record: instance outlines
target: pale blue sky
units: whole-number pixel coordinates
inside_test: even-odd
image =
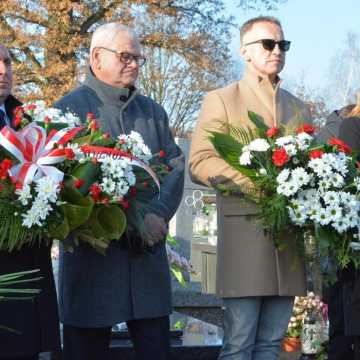
[[[261,14],[265,15],[273,15],[279,18],[282,23],[285,34],[285,38],[292,41],[291,48],[287,56],[286,66],[281,75],[284,79],[295,80],[304,70],[307,74],[305,81],[315,87],[323,87],[329,77],[329,66],[330,58],[334,56],[343,46],[348,31],[352,31],[360,35],[360,0],[289,0],[285,3],[279,6],[278,11],[266,12],[245,11],[236,7],[237,0],[225,0],[228,12],[235,16],[237,23],[241,24],[248,19]],[[234,31],[232,46],[232,52],[236,55],[238,54],[239,40],[238,31]]]

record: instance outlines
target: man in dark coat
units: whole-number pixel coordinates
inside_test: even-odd
[[[353,349],[354,339],[352,336],[347,336],[347,329],[350,322],[350,296],[353,279],[355,275],[354,269],[351,267],[338,273],[337,283],[324,287],[324,301],[328,304],[329,310],[329,320],[330,324],[329,333],[329,345],[328,356],[329,360],[341,360],[345,359],[350,360],[354,359],[354,353]],[[344,129],[351,131],[353,140],[357,136],[356,131],[356,127],[353,126],[352,121],[346,118],[355,105],[348,105],[338,110],[333,111],[327,118],[326,122],[317,135],[317,141],[320,143],[325,143],[332,137],[340,138],[353,147],[355,141],[349,141],[349,135],[344,133]],[[343,130],[340,132],[341,127]]]
[[[350,267],[348,271],[344,272],[343,289],[342,293],[343,297],[343,310],[338,316],[344,316],[344,334],[346,337],[348,342],[351,341],[354,343],[354,357],[346,357],[346,359],[352,360],[360,360],[360,271]],[[358,101],[357,105],[346,120],[341,123],[339,130],[339,138],[348,144],[358,155],[358,159],[360,162],[360,110],[359,112],[360,102]],[[345,357],[329,357],[329,360],[336,359],[345,359]]]
[[[0,274],[36,269],[40,269],[40,275],[44,278],[38,283],[27,283],[25,287],[40,288],[41,294],[33,300],[0,301],[0,325],[19,331],[16,333],[0,328],[0,359],[20,359],[24,360],[37,359],[39,352],[60,350],[59,323],[57,309],[56,294],[53,277],[50,252],[51,244],[44,244],[31,248],[25,247],[10,253],[4,250],[0,250]],[[0,129],[5,125],[11,125],[14,109],[22,104],[10,94],[12,85],[12,71],[10,55],[5,46],[0,43]]]
[[[107,359],[112,325],[126,321],[138,359],[169,359],[169,315],[172,310],[170,277],[165,244],[168,222],[174,214],[181,200],[183,191],[184,171],[184,158],[179,148],[175,143],[169,129],[167,114],[163,108],[148,97],[140,95],[134,86],[140,67],[144,62],[139,41],[129,28],[117,23],[109,23],[98,28],[93,35],[90,50],[90,68],[85,81],[82,85],[65,96],[55,106],[61,109],[72,111],[85,120],[88,112],[92,112],[98,120],[100,128],[115,138],[120,134],[128,134],[132,131],[139,132],[153,154],[164,149],[166,155],[165,162],[171,169],[161,186],[160,194],[151,194],[144,220],[147,248],[142,254],[135,254],[127,248],[125,239],[112,243],[103,256],[88,246],[82,244],[74,248],[74,253],[61,251],[60,256],[59,281],[59,293],[60,318],[64,325],[64,360]],[[132,244],[136,239],[130,236],[128,240]]]

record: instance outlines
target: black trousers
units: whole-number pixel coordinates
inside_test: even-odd
[[[20,357],[10,358],[1,358],[1,360],[38,360],[39,358],[38,354],[37,354],[33,356]]]
[[[344,287],[347,280],[345,272],[339,273],[338,274],[338,281],[331,285],[324,287],[323,291],[324,295],[324,300],[328,305],[330,327],[329,332],[328,360],[354,360],[354,352],[353,348],[354,342],[354,338],[346,334],[347,323],[346,323],[348,318],[347,311],[344,301]]]
[[[129,333],[134,346],[137,360],[147,360],[151,359],[166,360],[170,360],[170,339],[169,316],[157,318],[133,320],[127,322]],[[82,328],[64,325],[63,332],[63,353],[62,360],[108,360],[110,352],[109,344],[110,345],[111,327],[97,328]]]

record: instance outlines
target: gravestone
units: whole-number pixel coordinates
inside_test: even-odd
[[[200,250],[193,246],[194,241],[207,243],[209,236],[201,232],[201,228],[212,234],[216,231],[216,215],[211,225],[205,225],[207,220],[202,213],[204,204],[212,197],[215,199],[215,195],[214,191],[204,186],[192,182],[189,175],[188,164],[190,145],[190,139],[177,138],[176,141],[182,150],[185,156],[186,165],[185,172],[184,193],[179,208],[170,223],[170,234],[176,238],[179,244],[178,252],[190,260],[197,274],[190,276],[188,284],[186,288],[181,287],[174,279],[172,284],[173,288],[173,305],[175,310],[195,317],[219,326],[222,326],[222,300],[216,297],[212,294],[203,294],[201,281],[202,259],[202,254]]]

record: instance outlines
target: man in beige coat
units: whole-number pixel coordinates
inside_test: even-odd
[[[281,341],[286,331],[292,308],[294,295],[305,295],[306,289],[304,265],[296,257],[290,234],[288,250],[278,251],[270,238],[264,235],[261,224],[254,219],[257,210],[254,206],[234,197],[224,197],[219,193],[217,198],[218,214],[218,250],[217,273],[217,294],[224,299],[225,308],[224,331],[224,341],[220,359],[245,360],[274,360],[278,358]],[[243,79],[226,87],[211,92],[205,97],[197,125],[193,135],[190,156],[190,173],[194,181],[210,186],[221,184],[230,186],[247,183],[249,180],[231,167],[219,156],[208,139],[208,130],[226,131],[227,125],[240,126],[252,126],[248,116],[248,110],[258,114],[268,126],[277,126],[281,124],[295,124],[302,120],[310,121],[310,114],[307,108],[300,100],[281,88],[278,74],[283,68],[285,61],[285,52],[289,50],[290,42],[285,40],[281,26],[277,19],[270,17],[259,17],[248,21],[241,27],[241,54],[246,64],[246,71]]]

